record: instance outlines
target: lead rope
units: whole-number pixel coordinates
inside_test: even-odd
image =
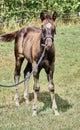
[[[28,81],[37,67],[39,66],[43,59],[45,54],[46,47],[44,45],[44,49],[42,54],[38,62],[34,68],[33,69],[29,76],[26,77],[21,81],[15,84],[9,85],[0,84],[0,87],[10,88],[11,87],[15,87],[21,84],[27,80]],[[43,46],[43,45],[42,44],[42,46]]]

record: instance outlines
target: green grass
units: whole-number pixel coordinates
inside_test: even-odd
[[[3,130],[80,130],[80,25],[70,25],[72,26],[67,26],[57,27],[57,33],[55,37],[56,57],[55,69],[54,80],[55,86],[56,98],[60,114],[61,115],[57,117],[56,118],[52,112],[50,95],[48,91],[47,82],[46,76],[43,69],[40,75],[40,82],[41,90],[38,97],[39,100],[38,105],[38,116],[36,117],[32,117],[33,94],[32,92],[33,84],[33,79],[31,76],[30,83],[30,104],[31,105],[27,106],[26,105],[23,98],[23,85],[22,83],[19,87],[19,93],[21,106],[18,108],[16,108],[15,104],[13,99],[15,91],[15,88],[0,88],[0,129]],[[13,84],[14,82],[13,78],[15,77],[13,75],[14,71],[14,63],[15,65],[14,58],[14,46],[13,42],[11,43],[5,43],[1,42],[0,45],[0,83],[8,85]],[[21,80],[23,77],[23,72],[26,61],[25,61],[22,67],[21,76]]]

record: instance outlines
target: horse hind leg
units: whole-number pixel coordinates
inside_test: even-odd
[[[15,69],[14,74],[14,80],[16,84],[19,82],[20,76],[21,65],[22,65],[24,58],[20,57],[16,57]],[[16,106],[19,106],[19,101],[18,90],[18,86],[16,86],[16,92],[14,98],[14,100],[16,104]]]
[[[26,102],[26,104],[29,104],[29,94],[28,83],[29,79],[25,81],[24,84],[24,98]],[[24,71],[24,78],[28,78],[29,77],[32,70],[32,66],[31,63],[28,62]]]

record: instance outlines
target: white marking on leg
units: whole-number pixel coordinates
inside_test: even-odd
[[[14,99],[16,106],[19,106],[19,98],[18,93],[18,89],[16,89],[16,93],[15,94]]]
[[[27,106],[29,103],[29,94],[28,85],[29,81],[25,81],[24,84],[24,98],[26,101]],[[26,77],[28,77],[30,73],[29,74],[28,72]]]
[[[58,116],[59,114],[56,102],[54,93],[52,92],[51,91],[51,96],[52,104],[52,108],[55,114],[55,116]]]
[[[19,101],[18,90],[18,86],[16,86],[16,92],[14,98],[14,99],[16,106],[19,106]],[[15,79],[15,83],[18,83],[19,81],[19,77],[21,76],[16,76]]]
[[[37,91],[36,93],[34,89],[34,103],[33,108],[33,112],[32,116],[37,116]]]

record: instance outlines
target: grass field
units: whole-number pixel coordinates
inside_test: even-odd
[[[30,104],[31,105],[27,106],[26,105],[23,98],[23,84],[19,86],[20,105],[22,105],[18,108],[16,107],[13,98],[14,98],[15,88],[0,88],[0,130],[80,130],[80,25],[71,25],[67,26],[58,26],[57,29],[57,34],[55,37],[56,56],[55,71],[54,78],[55,88],[56,98],[60,114],[61,115],[57,117],[56,118],[52,112],[50,95],[48,91],[46,75],[45,76],[44,70],[42,70],[40,78],[40,84],[41,88],[38,99],[39,99],[38,106],[38,116],[36,117],[32,117],[33,94],[33,79],[31,76],[30,83],[30,90],[29,88],[30,96]],[[13,78],[15,77],[13,75],[14,71],[14,63],[15,65],[14,58],[14,52],[13,54],[14,46],[14,42],[10,43],[5,43],[1,42],[0,45],[0,83],[8,85],[13,84],[14,82]],[[22,67],[21,75],[21,79],[23,79],[23,72],[26,61],[25,61]]]

